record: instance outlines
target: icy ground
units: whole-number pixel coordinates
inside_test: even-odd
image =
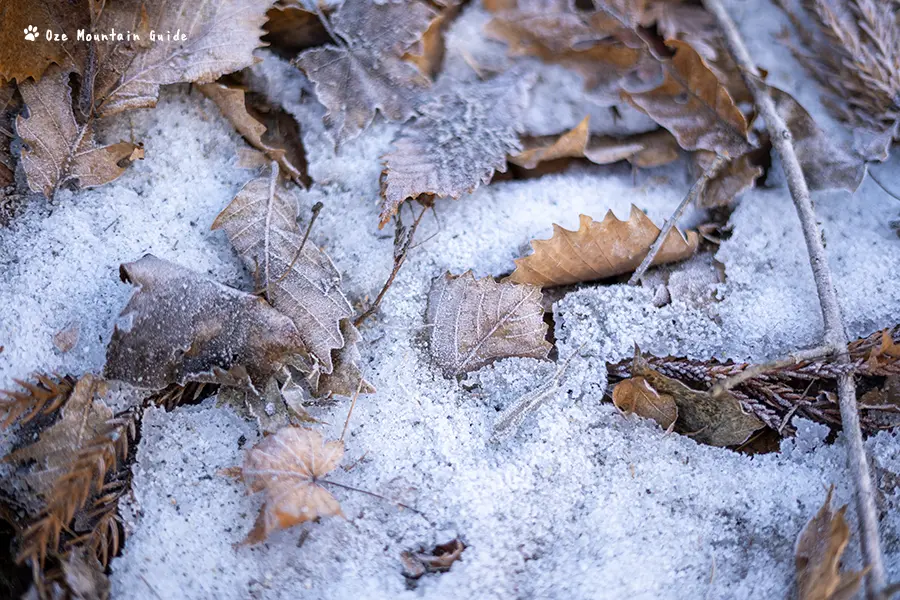
[[[851,501],[843,444],[824,445],[824,429],[806,422],[777,454],[749,456],[705,446],[637,419],[626,419],[604,401],[605,362],[629,356],[635,342],[650,353],[761,360],[816,343],[822,327],[798,222],[775,164],[766,189],[748,193],[730,220],[735,232],[714,257],[726,266],[724,284],[702,256],[671,269],[668,286],[671,303],[657,308],[654,289],[587,285],[554,305],[557,347],[564,359],[581,347],[555,396],[503,444],[487,441],[497,412],[542,381],[556,365],[535,360],[507,359],[471,375],[461,383],[446,380],[429,362],[423,326],[426,293],[434,276],[473,269],[477,276],[506,274],[534,237],[548,237],[554,222],[574,228],[581,212],[600,219],[609,208],[625,219],[632,201],[660,224],[690,186],[683,163],[664,168],[632,174],[626,167],[593,167],[527,181],[494,183],[459,201],[441,201],[420,230],[416,247],[375,319],[363,328],[364,370],[379,392],[360,399],[353,416],[344,464],[333,479],[417,506],[424,517],[360,494],[336,491],[347,517],[304,526],[310,533],[301,545],[301,527],[277,533],[259,547],[234,547],[251,527],[261,500],[217,472],[238,463],[257,438],[255,426],[209,400],[202,405],[146,414],[131,498],[123,509],[129,535],[122,555],[112,562],[113,599],[378,598],[780,598],[792,589],[794,538],[834,484],[839,503]],[[157,109],[132,114],[131,120],[105,133],[110,139],[134,135],[146,145],[146,157],[114,183],[91,191],[64,194],[54,206],[36,201],[0,238],[0,388],[32,371],[99,372],[116,316],[132,292],[118,280],[118,265],[149,252],[245,288],[248,278],[223,233],[208,230],[213,218],[255,172],[239,168],[235,151],[244,144],[212,104],[186,87],[169,88]],[[336,154],[327,145],[315,100],[299,101],[303,77],[264,52],[255,75],[302,123],[315,187],[297,196],[302,216],[319,199],[326,204],[312,236],[329,253],[344,277],[344,289],[354,304],[377,293],[391,267],[392,232],[376,230],[379,160],[398,128],[380,123]],[[896,323],[900,317],[900,239],[888,223],[900,217],[900,205],[868,179],[856,194],[819,194],[816,201],[850,334],[853,338]],[[449,573],[426,576],[411,590],[401,571],[400,552],[430,547],[457,537],[469,547]],[[558,93],[558,115],[545,96],[529,115],[529,130],[543,134],[576,124],[586,110]],[[900,579],[900,492],[884,490],[882,526],[890,580]],[[883,432],[867,441],[878,468],[900,474],[900,437]],[[454,27],[447,70],[463,79],[466,67],[452,51],[485,16],[472,7]],[[762,64],[782,86],[791,82],[785,58],[754,37]],[[313,410],[331,439],[339,436],[349,402]],[[76,347],[63,355],[52,344],[52,335],[72,324],[80,331]],[[561,90],[560,81],[580,82],[560,69],[545,67],[540,85]],[[886,183],[900,186],[894,162],[876,167]],[[642,119],[633,114],[627,128],[640,130]],[[683,222],[696,225],[704,215],[693,212]],[[848,558],[859,563],[855,535]]]

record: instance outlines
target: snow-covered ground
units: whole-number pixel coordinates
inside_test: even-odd
[[[552,222],[573,228],[581,212],[600,219],[609,208],[624,219],[632,202],[661,224],[691,185],[683,162],[664,168],[632,174],[626,166],[584,168],[539,179],[493,183],[458,201],[440,201],[417,235],[418,242],[376,317],[364,327],[361,348],[366,377],[379,391],[361,398],[353,414],[344,465],[332,478],[416,506],[423,516],[353,492],[336,491],[347,516],[276,533],[262,545],[236,547],[252,526],[261,500],[218,471],[236,465],[257,438],[255,425],[214,403],[146,413],[131,496],[123,509],[128,535],[123,554],[112,563],[113,599],[375,598],[785,598],[793,582],[793,540],[834,483],[837,502],[851,502],[843,442],[824,445],[825,428],[801,421],[797,438],[784,440],[781,453],[747,456],[662,431],[655,424],[621,416],[604,398],[605,364],[631,355],[634,343],[651,353],[763,361],[818,342],[822,323],[797,218],[775,164],[766,188],[747,194],[731,218],[733,233],[714,256],[726,267],[722,284],[702,256],[671,269],[668,305],[655,307],[655,289],[588,285],[555,303],[555,336],[561,358],[577,352],[557,392],[509,441],[488,442],[497,413],[555,371],[555,364],[528,359],[504,359],[457,382],[445,379],[428,359],[424,322],[426,295],[433,277],[472,269],[477,276],[507,274],[533,238],[549,238]],[[133,290],[118,280],[118,265],[150,252],[248,290],[248,275],[222,232],[208,229],[214,218],[255,172],[238,167],[237,149],[244,144],[212,103],[187,87],[168,88],[156,110],[136,112],[103,133],[112,142],[133,134],[145,144],[146,156],[113,183],[94,190],[62,194],[54,205],[35,201],[0,237],[0,388],[34,370],[100,372],[115,319]],[[301,102],[302,75],[263,52],[264,62],[253,69],[258,82],[301,121],[315,186],[296,195],[303,215],[317,200],[325,205],[311,237],[330,254],[344,278],[344,290],[355,305],[377,293],[392,265],[392,231],[377,229],[380,160],[399,128],[379,122],[335,155],[322,131],[320,106],[307,95]],[[900,217],[900,204],[868,179],[856,193],[818,194],[816,202],[850,335],[861,336],[900,321],[900,239],[889,223]],[[544,96],[529,112],[529,130],[544,134],[573,126],[585,115],[578,78],[556,67],[541,67]],[[772,41],[750,1],[730,3],[770,77],[806,103],[816,91],[802,73]],[[449,573],[424,576],[413,589],[402,574],[401,551],[432,547],[457,537],[469,547]],[[890,580],[900,579],[900,495],[892,489],[883,498],[883,536]],[[456,52],[485,15],[472,6],[453,28],[446,74],[465,79],[467,67]],[[900,436],[884,432],[867,441],[877,468],[900,474]],[[349,403],[312,409],[328,438],[339,437]],[[79,329],[78,343],[66,354],[53,347],[52,335],[72,324]],[[876,167],[884,182],[900,189],[896,160]],[[484,64],[504,48],[467,49]],[[632,113],[621,126],[640,131],[645,120]],[[860,561],[855,535],[848,556],[851,565]],[[593,127],[602,128],[604,109],[594,107]],[[692,211],[682,222],[696,225],[704,215]],[[558,90],[556,104],[548,101],[548,89]]]

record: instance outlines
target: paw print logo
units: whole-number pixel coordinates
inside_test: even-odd
[[[35,41],[38,36],[38,31],[36,27],[29,25],[24,31],[25,35],[25,39],[29,41]]]

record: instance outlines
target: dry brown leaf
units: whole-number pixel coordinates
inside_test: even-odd
[[[358,391],[362,394],[371,394],[376,392],[375,387],[363,378],[363,374],[360,364],[362,360],[358,347],[361,336],[351,319],[343,319],[340,324],[341,332],[344,339],[344,345],[341,349],[332,351],[334,369],[331,374],[316,372],[311,382],[311,387],[315,397],[329,397],[335,395],[350,397]]]
[[[337,467],[343,457],[344,447],[342,440],[325,442],[318,431],[294,427],[287,427],[265,438],[248,452],[241,468],[241,476],[252,492],[265,492],[265,500],[254,526],[242,543],[253,544],[263,541],[274,531],[327,516],[343,516],[339,502],[317,482]]]
[[[496,282],[491,276],[476,280],[471,271],[455,277],[449,273],[435,279],[429,294],[426,321],[431,328],[430,343],[431,355],[446,377],[453,377],[479,368],[497,359],[515,356],[545,359],[552,345],[545,339],[547,325],[544,321],[540,287],[506,282]]]
[[[15,137],[13,121],[13,99],[16,89],[12,83],[0,83],[0,189],[14,183],[16,161],[13,155],[11,144]]]
[[[189,381],[219,382],[242,387],[252,384],[262,386],[288,356],[304,352],[303,340],[293,322],[260,298],[223,285],[203,275],[147,254],[138,261],[120,266],[121,279],[138,287],[120,315],[107,350],[106,375],[141,388],[159,390],[172,383],[184,384]]]
[[[139,147],[134,144],[123,142],[106,146],[96,146],[93,139],[93,128],[90,122],[81,125],[76,121],[71,102],[72,98],[69,83],[70,69],[53,66],[38,83],[26,82],[18,85],[27,109],[26,113],[18,116],[16,122],[17,131],[23,142],[21,161],[31,189],[50,197],[63,185],[71,183],[80,188],[95,187],[113,180],[122,174],[134,151]]]
[[[495,171],[505,172],[507,155],[519,149],[518,137],[528,89],[534,81],[513,71],[489,81],[457,86],[452,91],[438,95],[419,109],[421,116],[403,130],[395,141],[393,150],[384,156],[385,166],[383,177],[380,225],[384,226],[397,212],[403,201],[424,194],[456,198],[477,188],[480,184],[489,182]]]
[[[303,245],[303,236],[297,224],[296,201],[291,200],[277,179],[278,171],[276,167],[270,175],[257,178],[247,183],[224,210],[215,219],[211,229],[224,229],[231,243],[253,275],[258,289],[264,292],[270,304],[293,321],[309,354],[319,363],[324,374],[333,370],[331,351],[345,346],[340,329],[340,321],[354,314],[351,307],[341,290],[341,277],[329,258],[310,241]]]
[[[281,393],[280,387],[276,377],[271,376],[262,391],[221,386],[217,395],[217,406],[230,406],[240,416],[247,420],[255,420],[260,434],[267,435],[276,432],[284,427],[291,425],[291,416]]]
[[[401,55],[420,39],[436,14],[422,2],[377,4],[361,0],[346,0],[331,18],[333,30],[342,38],[333,45],[305,50],[293,61],[314,84],[318,100],[326,107],[325,124],[337,145],[355,137],[372,122],[377,109],[387,120],[404,121],[413,116],[417,97],[427,81],[414,66],[401,59]]]
[[[865,176],[866,168],[864,161],[848,149],[834,143],[833,138],[819,128],[811,116],[790,94],[770,86],[769,88],[779,114],[785,121],[792,135],[794,148],[810,190],[843,189],[853,192],[858,188]]]
[[[798,537],[795,552],[795,565],[799,600],[849,600],[854,597],[860,586],[862,578],[867,569],[861,572],[840,572],[840,561],[850,539],[850,530],[845,518],[846,505],[835,512],[831,506],[833,486],[829,491],[823,505],[817,513],[807,524]]]
[[[621,221],[610,210],[602,221],[598,222],[585,215],[580,215],[580,225],[578,231],[571,231],[554,224],[554,236],[548,240],[532,240],[532,247],[534,251],[531,255],[516,260],[516,270],[509,276],[509,281],[530,284],[542,287],[550,287],[603,279],[633,271],[641,262],[661,230],[633,204],[628,221]],[[693,255],[699,244],[699,238],[696,232],[688,232],[687,238],[674,228],[670,232],[653,264],[661,264],[682,260]]]
[[[211,83],[198,86],[200,91],[214,102],[225,116],[250,145],[264,153],[269,159],[277,162],[284,173],[299,185],[308,185],[309,181],[306,171],[306,164],[300,142],[299,133],[287,140],[283,135],[276,135],[250,112],[244,90],[219,83]],[[286,148],[289,144],[293,145],[289,152]]]
[[[764,426],[757,417],[744,411],[739,401],[728,392],[717,398],[708,392],[701,392],[688,387],[679,381],[663,375],[649,366],[637,349],[632,370],[632,376],[644,378],[650,386],[662,396],[667,395],[673,398],[678,410],[678,419],[676,423],[676,430],[702,443],[720,447],[740,445],[747,441],[754,432]]]
[[[298,53],[306,49],[323,45],[332,41],[327,31],[315,12],[309,10],[298,1],[286,0],[270,8],[267,13],[267,21],[265,25],[266,34],[262,39],[270,44],[270,48],[284,58],[291,59],[296,57]],[[330,7],[322,7],[323,13],[327,16]]]
[[[662,395],[650,386],[646,379],[641,377],[635,377],[618,382],[613,390],[613,402],[617,408],[626,414],[636,414],[640,417],[654,419],[663,429],[667,429],[675,423],[678,416],[678,410],[674,398],[670,395]]]
[[[697,205],[703,208],[711,208],[731,205],[738,196],[754,187],[756,179],[762,175],[763,167],[754,164],[755,153],[751,151],[728,162],[724,168],[714,177],[708,181],[702,193],[696,200]],[[700,173],[707,171],[715,160],[715,154],[707,151],[700,151],[693,153],[692,158],[697,169]]]
[[[73,323],[58,332],[53,337],[53,344],[61,353],[66,353],[72,350],[78,342],[80,330],[77,324]]]
[[[404,564],[404,575],[411,579],[416,579],[428,572],[444,572],[449,571],[453,564],[462,557],[462,553],[466,548],[465,544],[459,539],[455,539],[449,542],[435,546],[432,551],[427,552],[423,549],[417,552],[405,551],[401,554],[401,560]]]
[[[417,67],[422,75],[432,79],[436,76],[443,60],[445,48],[444,39],[444,32],[449,24],[459,11],[458,5],[446,8],[434,17],[418,42],[406,52],[403,58]]]
[[[558,136],[544,136],[536,138],[523,138],[522,143],[524,150],[516,155],[509,157],[509,161],[526,169],[535,169],[539,163],[564,158],[586,158],[596,164],[608,164],[623,160],[627,160],[640,167],[660,166],[676,160],[679,155],[678,146],[673,136],[664,130],[619,139],[603,136],[591,136],[589,130],[589,117],[585,117],[576,127]]]
[[[67,50],[72,48],[73,41],[65,42],[45,38],[48,31],[59,33],[69,32],[73,35],[78,28],[89,26],[88,15],[83,2],[70,2],[66,0],[46,0],[42,2],[31,2],[7,0],[0,4],[0,80],[15,80],[20,83],[29,78],[38,80],[50,65],[64,62]],[[34,39],[25,38],[30,33]]]
[[[670,40],[665,43],[676,52],[671,60],[665,63],[665,79],[661,85],[651,90],[637,93],[622,92],[622,96],[662,126],[672,132],[684,149],[693,151],[701,149],[711,151],[726,157],[737,157],[752,149],[747,139],[748,124],[729,93],[695,50],[683,41]]]

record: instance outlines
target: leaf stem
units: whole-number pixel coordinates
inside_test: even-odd
[[[292,270],[300,256],[309,236],[315,222],[321,210],[324,206],[322,202],[318,202],[311,208],[312,216],[308,224],[301,243],[296,251],[294,256],[285,271],[274,283],[278,283],[285,279]]]
[[[315,479],[316,483],[335,486],[344,489],[360,493],[386,501],[411,511],[417,514],[424,516],[422,512],[408,505],[373,492],[325,479]]]

